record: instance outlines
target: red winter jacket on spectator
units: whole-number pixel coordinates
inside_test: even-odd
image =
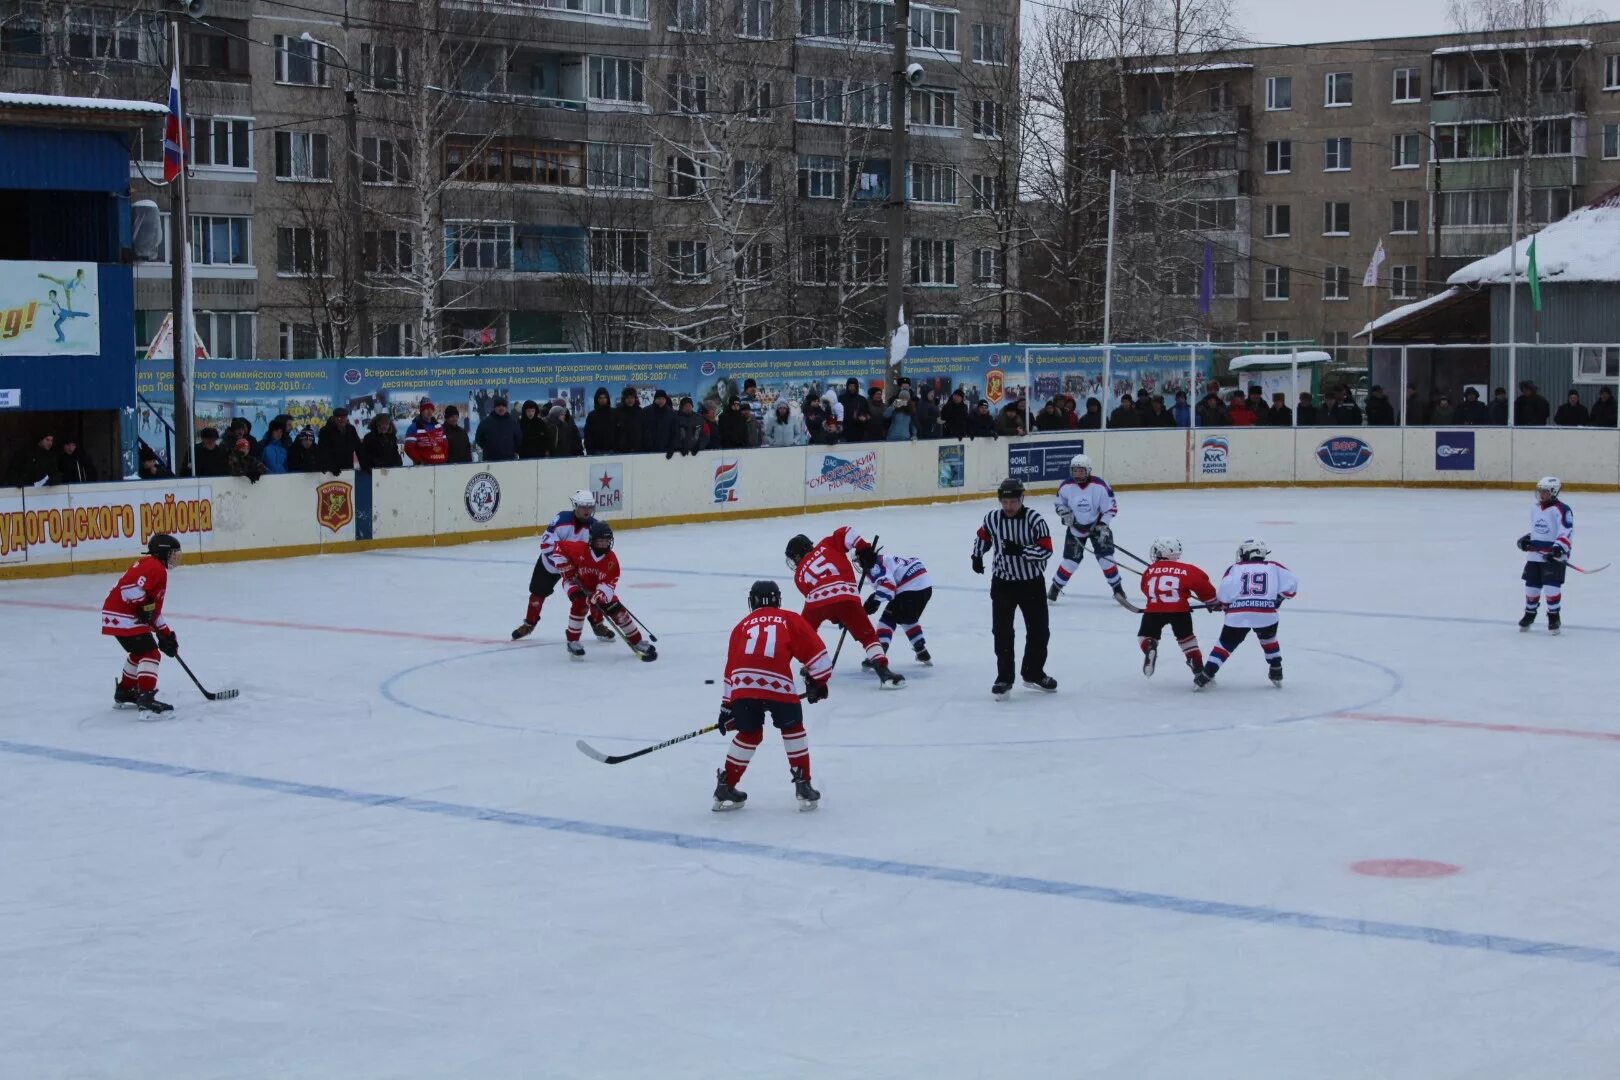
[[[1248,406],[1246,399],[1234,395],[1228,410],[1228,423],[1232,426],[1254,426],[1256,422],[1255,414]]]
[[[434,465],[446,463],[449,455],[448,439],[441,424],[434,421],[423,422],[420,418],[409,425],[404,442],[405,454],[417,465]]]

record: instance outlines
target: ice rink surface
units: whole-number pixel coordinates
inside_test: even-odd
[[[180,568],[166,606],[187,658],[207,685],[241,687],[238,701],[205,703],[170,660],[161,671],[172,719],[145,723],[109,704],[121,652],[96,631],[109,576],[1,583],[0,1073],[9,1078],[765,1077],[1454,1078],[1612,1078],[1620,1074],[1620,719],[1614,707],[1620,568],[1566,586],[1564,636],[1518,632],[1520,554],[1533,493],[1275,489],[1121,494],[1118,541],[1144,555],[1155,535],[1180,535],[1189,559],[1218,575],[1243,537],[1262,535],[1302,582],[1281,620],[1286,687],[1274,691],[1252,638],[1201,695],[1169,647],[1152,679],[1142,677],[1133,615],[1114,605],[1089,560],[1053,612],[1055,697],[1024,689],[994,703],[985,583],[967,569],[972,530],[992,502],[619,532],[627,602],[660,636],[656,665],[588,637],[585,662],[567,661],[557,596],[532,639],[512,644],[536,545],[532,541]],[[708,809],[723,742],[714,734],[613,768],[580,755],[577,737],[618,753],[713,722],[726,637],[758,576],[790,586],[781,550],[800,528],[818,538],[843,520],[930,564],[938,588],[924,620],[934,668],[896,656],[909,687],[884,693],[846,648],[829,701],[809,711],[819,813],[797,814],[778,737],[770,731],[742,786],[753,798],[740,814]],[[1620,541],[1620,498],[1572,492],[1578,564],[1606,563]],[[1421,860],[1442,877],[1369,875],[1377,860]],[[1196,615],[1201,642],[1213,644],[1219,616]]]

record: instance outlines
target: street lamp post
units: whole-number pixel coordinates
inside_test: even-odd
[[[354,67],[344,50],[332,43],[318,40],[307,31],[301,34],[301,41],[335,51],[341,59],[345,73],[345,119],[347,204],[350,226],[350,273],[344,289],[349,295],[347,305],[350,325],[354,328],[355,350],[364,353],[368,329],[365,310],[364,291],[360,283],[364,268],[364,238],[362,230],[361,173],[357,132],[358,106]]]

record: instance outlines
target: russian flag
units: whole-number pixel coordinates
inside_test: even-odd
[[[168,114],[165,125],[163,148],[164,181],[171,184],[178,179],[185,162],[185,150],[181,107],[179,69],[177,65],[171,72],[168,96]]]

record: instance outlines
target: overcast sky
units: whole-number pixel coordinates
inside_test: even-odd
[[[1234,0],[1244,38],[1289,44],[1389,37],[1446,32],[1451,29],[1446,12],[1448,5],[1444,0],[1338,0],[1328,3],[1308,0]],[[1591,8],[1582,4],[1577,6],[1587,12]]]

